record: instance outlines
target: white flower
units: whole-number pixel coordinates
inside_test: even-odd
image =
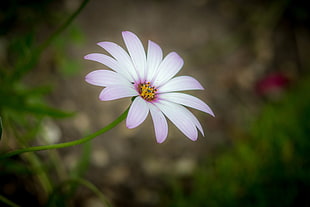
[[[203,88],[197,80],[189,76],[182,76],[174,77],[181,69],[183,65],[183,60],[177,53],[172,52],[163,58],[163,54],[161,48],[155,43],[149,40],[148,45],[147,56],[139,38],[133,33],[125,30],[122,34],[128,53],[120,46],[112,42],[101,42],[97,44],[107,51],[112,57],[104,54],[94,53],[86,55],[85,59],[96,61],[103,64],[113,70],[97,70],[89,73],[86,77],[87,82],[94,85],[105,87],[99,95],[100,100],[105,101],[113,100],[128,97],[135,97],[130,107],[126,121],[127,128],[134,128],[140,125],[146,118],[149,112],[150,112],[154,125],[157,143],[161,143],[166,139],[168,132],[168,127],[166,117],[191,140],[197,140],[198,135],[197,128],[204,135],[202,127],[197,119],[185,106],[200,110],[214,116],[213,112],[208,105],[201,100],[193,96],[178,92],[189,90],[203,90]]]

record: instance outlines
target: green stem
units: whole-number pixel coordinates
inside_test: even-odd
[[[88,181],[80,178],[77,178],[72,180],[74,181],[82,185],[83,185],[93,192],[100,200],[104,206],[108,207],[112,207],[111,203],[108,200],[104,195],[95,185]]]
[[[20,207],[20,206],[8,199],[1,195],[0,196],[0,202],[1,200],[3,204],[4,203],[11,207]]]
[[[68,142],[56,144],[40,146],[31,147],[22,149],[20,149],[13,151],[0,155],[0,159],[9,157],[27,152],[39,151],[53,149],[63,148],[81,144],[87,142],[100,135],[108,131],[113,128],[118,124],[125,119],[128,113],[129,109],[129,108],[124,112],[115,120],[105,127],[101,129],[96,132],[85,137],[80,139]]]
[[[50,45],[53,40],[67,28],[78,15],[87,4],[89,0],[83,0],[80,5],[74,13],[50,36],[40,45],[36,48],[34,50],[31,54],[32,55],[25,60],[25,61],[16,72],[12,75],[11,80],[16,80],[21,77],[34,67],[34,66],[37,62],[42,52]]]
[[[71,196],[71,192],[66,192],[69,194],[67,194],[61,190],[64,189],[68,190],[69,189],[64,187],[73,187],[74,189],[73,185],[78,184],[87,188],[95,194],[99,199],[103,205],[103,206],[108,207],[112,207],[112,205],[102,192],[93,184],[90,182],[82,178],[80,178],[76,177],[78,178],[73,178],[65,181],[61,183],[58,187],[55,188],[53,193],[50,195],[49,200],[46,206],[48,207],[50,206],[54,206],[55,201],[60,192],[61,192],[61,194],[68,197],[70,194]],[[75,186],[78,187],[80,186]]]
[[[76,11],[68,18],[64,24],[59,27],[46,41],[38,48],[39,53],[41,53],[44,49],[48,47],[51,42],[63,31],[67,28],[76,17],[82,10],[85,7],[89,0],[84,0],[80,5]]]
[[[2,133],[2,120],[0,115],[0,139],[1,141]]]

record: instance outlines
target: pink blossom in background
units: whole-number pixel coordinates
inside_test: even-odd
[[[258,94],[261,95],[272,95],[275,93],[281,92],[286,88],[288,87],[289,83],[290,82],[288,77],[284,74],[279,72],[274,72],[269,74],[268,74],[261,79],[257,82],[255,88]]]

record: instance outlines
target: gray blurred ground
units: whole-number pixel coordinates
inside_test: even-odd
[[[59,125],[63,136],[68,140],[96,131],[111,122],[128,107],[131,99],[103,102],[98,99],[101,88],[87,84],[83,77],[92,70],[105,68],[104,65],[82,59],[85,54],[105,51],[95,44],[101,41],[112,41],[124,46],[120,31],[129,30],[139,35],[146,49],[148,39],[160,44],[165,55],[174,50],[186,61],[179,75],[189,75],[197,78],[206,89],[202,91],[188,92],[204,100],[214,110],[215,118],[201,112],[192,110],[201,122],[205,132],[205,137],[200,136],[196,143],[188,139],[170,123],[168,139],[162,144],[156,144],[152,121],[150,117],[140,126],[135,129],[127,129],[124,122],[110,131],[92,141],[91,167],[87,173],[87,178],[100,188],[116,206],[158,206],[160,193],[164,193],[164,183],[169,176],[185,176],[191,173],[204,159],[212,157],[222,146],[230,145],[235,137],[242,137],[251,118],[257,114],[262,101],[254,91],[255,82],[269,71],[283,71],[294,79],[299,68],[294,55],[277,53],[277,46],[281,45],[280,51],[290,48],[290,37],[279,35],[273,31],[290,31],[287,25],[277,27],[283,11],[281,3],[265,7],[265,4],[252,5],[243,1],[232,2],[228,1],[197,0],[167,1],[162,0],[154,1],[122,1],[118,0],[112,1],[92,0],[78,17],[75,22],[82,30],[86,38],[85,44],[77,50],[72,44],[72,56],[83,65],[82,73],[71,77],[57,77],[57,86],[50,99],[53,105],[66,109],[78,111],[78,115],[73,119],[60,121]],[[82,151],[77,146],[72,149],[60,150],[68,167],[75,164],[77,155]],[[84,206],[96,206],[96,198],[87,192],[81,195],[81,200],[85,200]],[[298,45],[308,43],[303,35],[303,31],[298,31]],[[78,6],[74,0],[65,3],[69,9]],[[280,54],[283,61],[279,61],[275,54]]]

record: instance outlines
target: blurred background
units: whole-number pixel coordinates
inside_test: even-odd
[[[129,30],[138,35],[146,48],[148,39],[161,45],[165,55],[172,51],[177,52],[186,61],[179,75],[189,75],[195,77],[205,87],[204,91],[189,92],[205,101],[214,111],[216,118],[194,110],[205,131],[205,137],[200,136],[196,143],[188,139],[170,123],[168,139],[162,144],[156,143],[152,122],[149,117],[143,124],[135,129],[127,129],[124,122],[108,132],[81,146],[24,154],[0,160],[0,206],[88,206],[142,207],[267,206],[310,206],[310,94],[309,69],[310,23],[309,2],[294,0],[239,0],[235,1],[223,0],[136,0],[132,1],[109,0],[11,0],[0,5],[0,114],[2,121],[2,136],[0,142],[0,153],[23,147],[65,142],[77,139],[96,131],[110,123],[128,107],[131,99],[103,102],[98,99],[101,88],[87,84],[84,80],[85,75],[94,69],[105,69],[103,65],[82,59],[86,54],[105,51],[95,44],[101,41],[112,41],[124,46],[121,31]]]

